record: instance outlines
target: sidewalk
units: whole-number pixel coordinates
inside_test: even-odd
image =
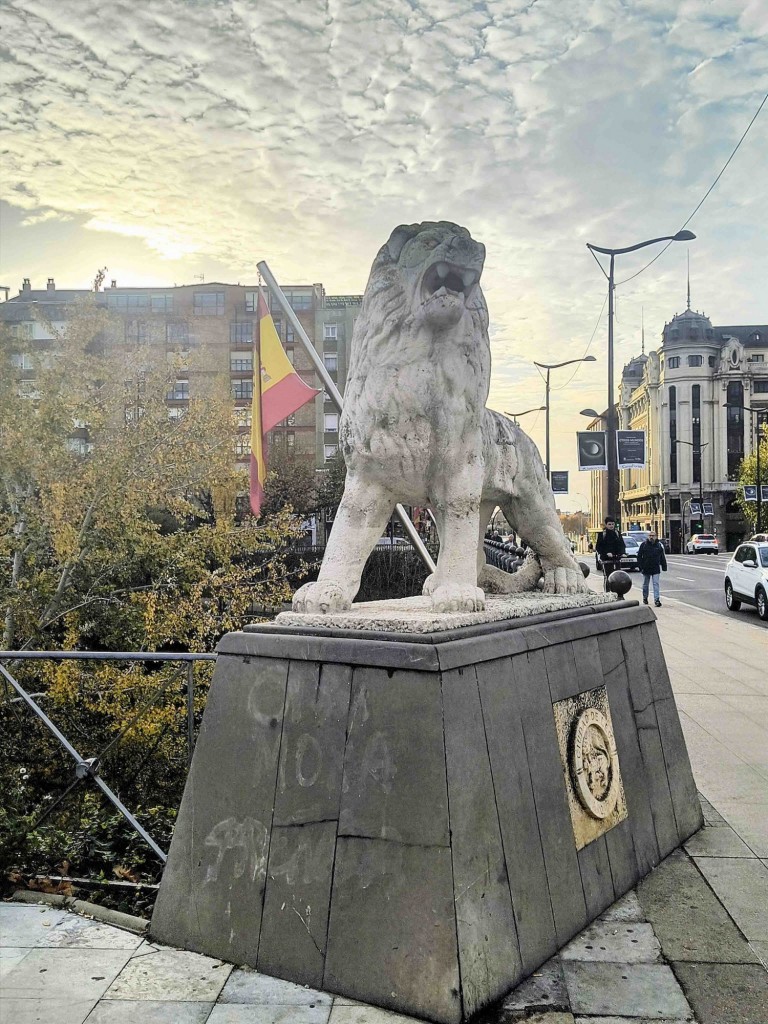
[[[766,1024],[768,1020],[768,629],[746,615],[741,619],[713,615],[661,596],[664,604],[657,612],[658,623],[707,824],[688,843],[504,1000],[503,1004],[482,1016],[483,1024],[507,1024],[521,1020],[542,1024],[684,1024]],[[5,1024],[342,1024],[405,1024],[412,1019],[296,986],[188,952],[160,947],[126,931],[47,906],[0,904],[0,1020]]]

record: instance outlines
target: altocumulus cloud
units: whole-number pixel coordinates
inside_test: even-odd
[[[27,222],[79,216],[90,229],[141,238],[159,257],[213,259],[232,268],[232,278],[253,275],[257,259],[266,258],[283,278],[322,280],[333,290],[362,290],[369,260],[396,222],[438,217],[464,222],[489,248],[485,285],[494,323],[497,404],[541,401],[537,379],[526,372],[522,359],[580,356],[603,300],[604,280],[584,250],[585,240],[616,246],[677,229],[704,192],[757,107],[768,81],[767,8],[761,0],[735,5],[728,0],[563,3],[558,0],[326,0],[285,5],[281,0],[154,0],[150,3],[38,0],[6,0],[3,36],[5,199],[27,212]],[[764,294],[752,263],[767,251],[739,252],[768,212],[766,121],[762,120],[702,214],[694,263],[707,296],[724,295],[712,314],[721,320],[765,320]],[[640,303],[653,336],[682,302],[681,256],[667,256],[619,297],[627,357],[636,349]]]

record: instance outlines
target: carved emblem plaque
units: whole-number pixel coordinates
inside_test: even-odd
[[[627,816],[627,810],[606,688],[602,686],[556,703],[553,707],[564,776],[576,846],[579,850],[612,828]]]

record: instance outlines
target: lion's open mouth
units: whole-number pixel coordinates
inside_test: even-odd
[[[461,267],[444,261],[440,261],[430,266],[424,275],[422,283],[422,301],[426,301],[433,296],[443,293],[445,294],[462,295],[466,303],[474,291],[480,276],[478,271],[468,268]]]

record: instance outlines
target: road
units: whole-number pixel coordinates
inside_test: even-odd
[[[726,609],[724,597],[724,578],[726,565],[731,556],[730,552],[717,555],[667,555],[668,571],[661,574],[661,598],[686,604],[730,617],[743,618],[745,622],[761,625],[755,608],[743,604],[739,613],[731,613]],[[632,572],[633,587],[629,596],[638,597],[643,578]]]

